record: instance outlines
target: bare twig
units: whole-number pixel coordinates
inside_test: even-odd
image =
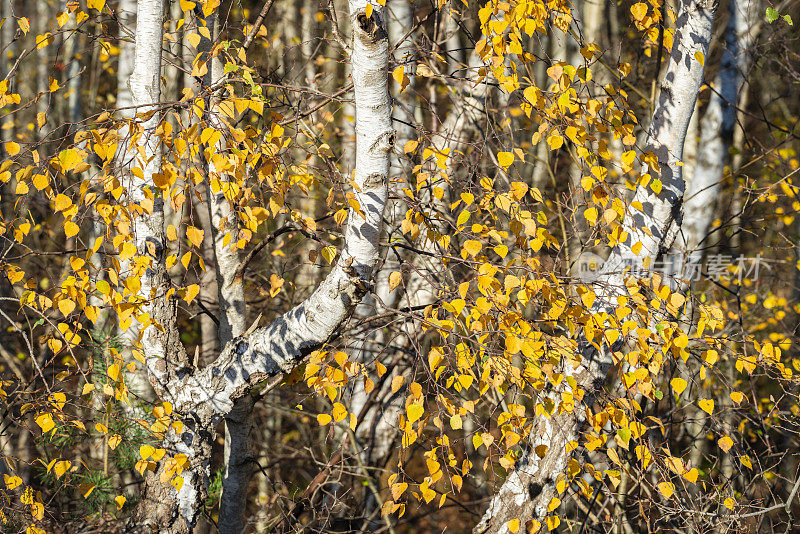
[[[254,39],[258,32],[265,18],[271,9],[276,0],[267,0],[255,21],[254,25],[251,29],[249,33],[246,37],[243,43],[242,48],[246,51]]]

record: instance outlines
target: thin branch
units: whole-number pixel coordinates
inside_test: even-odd
[[[268,0],[264,5],[248,35],[246,37],[243,43],[242,47],[245,51],[247,50],[257,34],[265,18],[271,9],[276,0]]]

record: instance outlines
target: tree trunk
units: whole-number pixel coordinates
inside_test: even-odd
[[[682,0],[678,17],[674,45],[647,137],[647,150],[652,151],[658,159],[660,172],[650,169],[653,178],[659,178],[663,185],[658,195],[648,187],[637,187],[633,200],[641,203],[643,209],[625,220],[625,229],[629,234],[627,241],[616,246],[600,271],[595,291],[597,298],[593,307],[594,312],[609,311],[615,304],[617,295],[624,291],[627,266],[641,267],[647,257],[652,262],[674,237],[676,228],[680,226],[680,210],[684,187],[679,162],[682,156],[684,140],[702,81],[703,67],[695,58],[695,53],[707,54],[711,34],[715,4],[709,0]],[[584,416],[584,409],[590,409],[597,388],[601,385],[611,361],[608,346],[600,353],[589,343],[579,341],[577,349],[581,361],[574,367],[569,362],[563,365],[561,373],[576,380],[575,398],[579,398],[579,390],[585,391],[581,405],[568,410],[559,402],[561,390],[569,379],[547,394],[556,405],[552,416],[543,415],[535,420],[527,448],[490,504],[481,521],[474,529],[475,533],[509,533],[508,522],[517,518],[524,527],[539,525],[546,515],[551,500],[558,495],[555,483],[559,474],[563,474],[571,457],[569,443],[579,440],[579,422]],[[640,255],[633,251],[641,246]]]
[[[149,328],[144,332],[145,355],[151,380],[164,400],[171,402],[182,426],[168,430],[164,445],[167,450],[184,455],[163,460],[157,473],[148,478],[143,501],[136,514],[137,521],[163,532],[189,532],[196,523],[207,491],[211,444],[216,424],[235,409],[239,400],[247,396],[250,388],[270,376],[290,371],[301,358],[321,346],[351,314],[370,283],[378,254],[389,172],[389,155],[394,143],[388,87],[388,44],[380,10],[376,8],[371,18],[366,15],[366,0],[351,0],[350,7],[354,38],[352,58],[354,91],[357,105],[356,162],[352,186],[360,210],[350,209],[341,255],[329,274],[311,296],[268,326],[238,337],[228,343],[216,361],[195,373],[186,363],[185,351],[174,334],[174,316],[169,317],[170,303],[157,298],[146,308],[165,330]],[[140,47],[160,58],[160,47],[153,48],[152,18],[161,2],[140,0],[137,36],[137,70],[139,66]],[[171,465],[170,460],[180,460],[184,467],[179,480],[172,478],[179,490],[159,482],[158,477]],[[163,276],[163,256],[156,245],[155,263],[151,264],[142,286],[154,287],[155,276]],[[154,244],[163,246],[163,235],[150,218],[148,224]],[[135,87],[133,92],[157,96],[157,75],[150,86]],[[156,143],[146,146],[148,155],[156,155],[158,147]],[[147,15],[147,27],[142,15]]]
[[[713,92],[700,126],[700,142],[695,171],[687,180],[683,234],[690,262],[698,263],[702,260],[705,241],[715,214],[714,205],[721,189],[724,167],[730,160],[730,149],[736,123],[736,110],[743,85],[752,60],[752,47],[758,34],[760,11],[758,0],[731,0],[729,21],[726,31],[721,68],[714,83]]]
[[[134,70],[136,49],[134,41],[137,26],[137,0],[120,0],[116,10],[119,26],[120,53],[117,68],[117,82],[116,105],[119,118],[132,119],[137,112],[133,98],[131,78]],[[133,132],[127,125],[119,128],[119,146],[117,154],[117,161],[120,168],[120,182],[131,190],[133,186],[130,170],[135,166],[135,150],[129,148]],[[125,371],[126,384],[133,397],[130,402],[153,401],[153,391],[145,373],[140,370],[132,372]],[[139,339],[139,324],[135,321],[129,321],[129,325],[117,325],[116,333],[122,345],[121,355],[125,363],[133,362],[132,347]],[[122,262],[120,276],[121,281],[135,274],[131,272],[132,261]],[[123,407],[131,417],[142,417],[142,412],[135,406],[131,408],[124,404]]]

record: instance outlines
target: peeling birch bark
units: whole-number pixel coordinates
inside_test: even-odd
[[[661,191],[657,194],[650,188],[639,186],[634,193],[633,203],[640,203],[641,209],[631,207],[625,223],[629,238],[614,248],[599,274],[595,289],[597,299],[593,307],[594,312],[607,312],[615,303],[616,296],[624,294],[628,267],[642,267],[646,261],[654,261],[661,251],[669,246],[681,221],[680,213],[684,187],[680,165],[686,133],[703,78],[703,67],[694,57],[698,51],[706,56],[711,36],[713,19],[716,6],[712,0],[682,0],[677,21],[674,45],[647,137],[646,151],[652,151],[658,160],[659,170],[644,168],[642,174],[649,173],[663,183]],[[578,340],[575,359],[564,363],[561,373],[575,379],[577,386],[571,393],[582,402],[571,411],[564,410],[558,401],[561,391],[557,387],[546,395],[557,402],[553,416],[538,418],[534,423],[528,446],[488,507],[482,519],[473,531],[477,534],[503,534],[509,531],[507,523],[518,518],[524,528],[535,521],[541,522],[547,514],[547,508],[552,499],[557,496],[556,481],[564,476],[572,451],[579,446],[579,426],[610,366],[610,348],[605,346],[600,354],[590,343]]]

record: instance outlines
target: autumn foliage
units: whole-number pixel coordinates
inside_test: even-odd
[[[0,37],[0,395],[4,415],[0,444],[0,529],[12,532],[273,532],[797,532],[800,305],[799,86],[797,4],[739,0],[662,2],[535,0],[446,1],[175,0],[164,5],[162,27],[142,28],[145,0],[3,1]],[[159,59],[146,96],[137,92],[136,70],[149,52]],[[154,31],[162,49],[144,50],[142,31]],[[704,46],[697,12],[710,17]],[[320,294],[342,304],[331,313]],[[681,81],[697,72],[696,90]]]

